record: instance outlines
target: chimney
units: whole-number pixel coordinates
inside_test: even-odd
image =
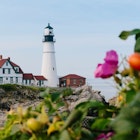
[[[0,55],[0,60],[2,60],[2,55]]]
[[[10,57],[8,57],[9,62],[10,61]]]

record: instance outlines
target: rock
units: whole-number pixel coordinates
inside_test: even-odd
[[[65,101],[66,103],[67,101],[68,107],[68,111],[71,111],[74,107],[80,103],[91,100],[95,100],[100,101],[106,103],[105,99],[100,93],[100,91],[98,91],[92,90],[92,87],[87,85],[84,85],[84,86],[73,89],[74,90],[72,95],[68,96],[64,99]]]
[[[110,105],[115,106],[116,106],[117,97],[112,97],[114,98],[109,99],[109,101],[108,101]]]

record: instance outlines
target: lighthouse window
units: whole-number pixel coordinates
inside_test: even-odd
[[[53,66],[53,70],[54,72],[54,68]]]
[[[51,32],[50,30],[49,34],[53,33]]]

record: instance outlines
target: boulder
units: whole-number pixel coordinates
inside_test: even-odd
[[[100,94],[100,91],[93,90],[91,86],[85,85],[84,86],[73,89],[73,94],[69,96],[68,96],[64,99],[66,103],[67,101],[68,106],[68,110],[71,111],[74,107],[80,103],[91,100],[95,100],[100,101],[105,103],[106,102],[104,97]]]

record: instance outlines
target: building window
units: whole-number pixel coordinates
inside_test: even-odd
[[[19,72],[19,68],[17,66],[15,69],[16,72]]]
[[[76,79],[73,79],[73,84],[76,84]]]
[[[26,79],[25,82],[26,86],[28,82],[27,81]]]
[[[44,83],[44,81],[42,81],[42,86]]]
[[[10,77],[10,83],[13,83],[13,77]]]
[[[6,61],[6,66],[8,66],[8,61]]]
[[[18,83],[18,77],[16,77],[16,83]]]
[[[80,83],[81,84],[83,84],[83,80],[81,78]]]
[[[10,74],[10,69],[8,69],[8,74]]]
[[[6,77],[6,80],[8,80],[8,77]]]
[[[3,68],[3,74],[5,74],[5,68]]]
[[[0,83],[3,83],[3,77],[0,77]]]

